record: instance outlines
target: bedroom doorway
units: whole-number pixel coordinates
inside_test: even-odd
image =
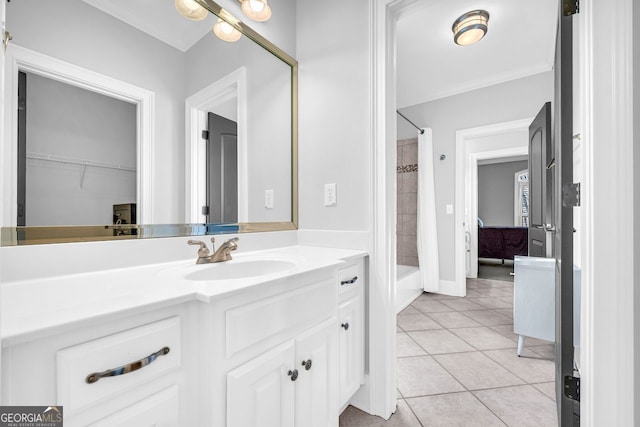
[[[456,229],[456,247],[461,249],[456,251],[456,284],[462,295],[466,295],[466,278],[478,278],[478,246],[479,210],[478,165],[491,159],[500,161],[521,159],[528,155],[528,128],[533,118],[525,119],[462,130],[456,132],[456,209],[455,214],[457,223],[465,225]]]

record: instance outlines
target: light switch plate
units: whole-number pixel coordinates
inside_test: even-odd
[[[325,184],[324,189],[324,204],[326,207],[335,206],[337,205],[337,194],[336,183],[331,183],[329,184]]]
[[[454,213],[454,208],[452,204],[447,204],[446,207],[446,214],[451,215]]]
[[[269,189],[265,190],[265,208],[269,209],[273,209],[274,207],[274,190],[272,189]]]

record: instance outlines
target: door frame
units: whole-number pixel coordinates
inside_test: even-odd
[[[526,118],[519,120],[505,122],[479,127],[456,131],[455,170],[455,193],[454,222],[456,227],[454,232],[455,246],[455,287],[450,295],[466,296],[466,277],[477,278],[478,242],[478,236],[477,227],[473,226],[478,215],[478,160],[528,154],[528,140],[524,139],[522,143],[517,141],[509,148],[491,149],[478,144],[474,145],[473,140],[481,137],[496,136],[519,132],[527,132],[533,118]],[[469,252],[467,252],[466,236],[469,232]],[[467,274],[467,253],[469,266],[469,274]]]
[[[242,66],[187,98],[185,104],[185,219],[186,223],[204,223],[207,217],[201,213],[201,207],[206,205],[206,145],[201,135],[202,130],[207,128],[207,114],[210,110],[232,98],[237,98],[237,131],[238,163],[238,223],[244,223],[248,222],[249,193],[248,188],[248,150],[247,146],[248,116],[247,68]]]
[[[4,181],[0,190],[3,195],[2,200],[10,200],[3,204],[1,223],[4,227],[15,226],[17,219],[17,145],[12,142],[17,140],[18,127],[17,118],[17,108],[18,72],[23,71],[32,73],[67,84],[137,105],[136,129],[137,153],[136,166],[137,178],[136,199],[139,224],[153,224],[153,164],[154,152],[153,148],[155,119],[155,94],[148,90],[105,75],[15,44],[10,43],[6,51],[4,72],[5,76],[4,121],[5,125],[2,141],[0,145],[3,156],[2,169],[10,172],[10,178]]]

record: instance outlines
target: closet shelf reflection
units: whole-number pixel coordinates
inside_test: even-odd
[[[128,171],[136,172],[136,167],[131,166],[86,160],[62,156],[31,152],[26,154],[26,158],[29,159],[43,160],[48,161],[61,163],[95,167]]]

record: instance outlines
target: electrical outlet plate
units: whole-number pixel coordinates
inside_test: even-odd
[[[329,184],[325,184],[324,189],[324,205],[327,207],[336,206],[337,204],[337,190],[336,185],[335,183],[331,183]]]
[[[268,209],[273,209],[274,207],[274,190],[272,189],[269,189],[265,190],[265,208]]]

